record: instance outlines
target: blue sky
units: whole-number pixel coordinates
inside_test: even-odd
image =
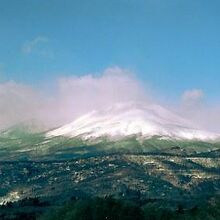
[[[150,83],[158,91],[174,98],[181,95],[184,91],[195,88],[203,90],[210,101],[220,101],[220,17],[220,0],[209,1],[205,0],[102,0],[18,0],[0,0],[0,74],[1,80],[12,80],[35,85],[45,81],[52,80],[63,75],[81,75],[89,73],[98,73],[111,66],[117,66],[129,69],[134,72],[143,83]]]

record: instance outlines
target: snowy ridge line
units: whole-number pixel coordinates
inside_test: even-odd
[[[109,108],[99,111],[93,111],[75,120],[74,121],[59,128],[51,131],[46,134],[47,137],[61,136],[72,137],[80,137],[87,139],[96,138],[106,136],[110,138],[134,135],[142,136],[144,138],[148,138],[154,136],[163,136],[168,138],[192,140],[194,139],[203,141],[212,140],[216,140],[220,138],[220,135],[208,131],[204,131],[193,127],[189,122],[161,106],[157,105],[145,105],[138,103],[122,103],[114,105]]]

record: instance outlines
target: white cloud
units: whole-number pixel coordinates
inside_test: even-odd
[[[203,90],[199,89],[192,89],[184,92],[181,98],[181,101],[179,106],[177,105],[176,107],[179,114],[188,119],[199,128],[206,130],[212,130],[210,131],[220,132],[220,107],[218,104],[212,105],[214,104],[208,104],[206,101],[206,95]]]
[[[60,103],[59,105],[63,114],[65,120],[69,120],[75,116],[84,113],[88,112],[90,110],[106,107],[114,103],[121,102],[134,101],[146,99],[146,96],[144,90],[139,81],[135,79],[129,71],[125,70],[116,67],[112,68],[106,69],[102,75],[98,77],[95,77],[91,75],[88,75],[80,77],[73,77],[63,78],[59,80],[58,85],[59,97]]]
[[[198,89],[191,89],[193,90],[188,90],[184,92],[182,96],[182,100],[186,103],[196,102],[202,100],[204,97],[204,92],[202,90]]]
[[[46,37],[42,36],[39,36],[30,41],[25,42],[23,46],[22,47],[22,52],[26,54],[29,54],[33,52],[39,45],[47,43],[50,40]]]
[[[1,83],[0,86],[0,127],[3,128],[30,119],[36,115],[36,112],[39,107],[40,102],[40,98],[38,94],[30,87],[29,86],[20,84],[10,81],[11,82]]]
[[[37,89],[27,85],[10,82],[0,84],[0,126],[1,128],[10,126],[17,123],[33,119],[43,122],[50,126],[55,126],[72,121],[76,117],[89,111],[109,106],[117,102],[147,100],[144,90],[140,83],[129,71],[117,67],[106,69],[101,76],[86,75],[79,77],[64,77],[57,80],[54,91],[47,92],[43,92],[42,88]]]
[[[116,67],[106,69],[103,73],[98,76],[90,74],[78,77],[74,76],[70,77],[63,77],[58,79],[53,86],[47,86],[45,90],[42,85],[37,88],[29,85],[16,83],[11,81],[10,82],[0,83],[0,129],[8,127],[24,121],[35,120],[42,122],[50,128],[69,123],[79,116],[93,110],[108,107],[119,102],[127,102],[134,101],[150,103],[158,103],[158,97],[153,96],[150,90],[141,84],[130,71]],[[214,106],[208,105],[205,101],[205,95],[203,91],[198,89],[193,89],[184,92],[180,100],[180,104],[168,104],[167,107],[188,119],[195,125],[203,129],[216,131],[220,132],[220,106]]]

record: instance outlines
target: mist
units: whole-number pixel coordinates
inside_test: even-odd
[[[117,67],[108,68],[99,74],[88,74],[81,76],[62,77],[51,82],[45,87],[45,82],[37,87],[12,81],[0,83],[0,129],[6,129],[20,123],[24,123],[35,122],[41,124],[44,129],[54,128],[71,122],[78,117],[93,110],[96,110],[110,106],[120,102],[141,102],[147,104],[155,103],[160,104],[160,97],[147,85],[139,81],[131,71]],[[196,127],[211,131],[220,132],[220,107],[217,105],[213,106],[209,105],[205,102],[205,95],[201,89],[193,89],[185,91],[178,101],[166,107],[192,122]]]
[[[127,70],[117,67],[105,69],[98,77],[91,74],[78,77],[74,76],[70,77],[62,77],[48,84],[48,87],[45,88],[45,83],[37,88],[32,86],[11,81],[0,84],[0,128],[4,129],[19,123],[33,121],[37,122],[48,128],[56,127],[63,124],[70,122],[81,115],[93,110],[107,107],[119,102],[140,101],[149,102],[150,98],[146,94],[144,87],[135,77],[132,73]]]

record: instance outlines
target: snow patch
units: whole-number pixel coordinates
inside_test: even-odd
[[[218,139],[220,135],[194,128],[191,123],[166,109],[164,107],[157,105],[146,105],[139,103],[120,103],[100,111],[93,111],[77,119],[71,123],[51,131],[47,133],[47,137],[61,136],[74,137],[81,137],[87,139],[96,138],[106,136],[110,138],[117,137],[123,137],[133,135],[137,135],[146,138],[154,136],[159,136],[169,138],[192,140],[195,139],[204,141],[207,140],[213,140]]]

